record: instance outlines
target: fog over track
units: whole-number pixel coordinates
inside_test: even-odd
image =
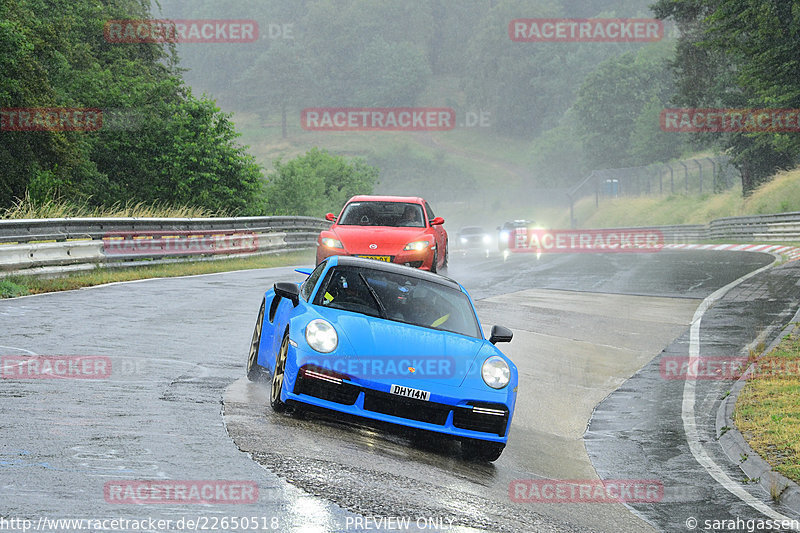
[[[529,531],[634,531],[675,530],[674,515],[716,516],[728,509],[745,513],[750,509],[700,475],[686,444],[680,419],[667,412],[641,416],[671,398],[672,382],[649,380],[645,390],[636,384],[666,346],[678,350],[698,303],[713,291],[772,261],[769,255],[731,252],[666,251],[648,254],[513,255],[509,258],[451,255],[450,275],[465,285],[474,298],[483,325],[503,324],[515,330],[513,343],[501,346],[521,368],[520,395],[508,446],[497,463],[479,464],[462,461],[455,443],[432,437],[397,433],[337,417],[314,414],[298,419],[269,411],[265,384],[242,379],[252,330],[263,291],[275,282],[303,279],[289,267],[117,284],[83,290],[0,301],[2,355],[97,355],[110,357],[114,369],[109,380],[2,380],[0,422],[4,436],[0,456],[0,515],[12,517],[147,517],[250,516],[277,517],[280,531],[365,531],[363,517],[392,516],[431,519],[452,530]],[[610,479],[661,479],[669,504],[536,504],[511,502],[508,483],[518,479]],[[107,502],[102,491],[106,481],[121,480],[249,480],[259,484],[258,503],[219,505],[127,505]],[[707,342],[740,347],[781,322],[798,302],[796,286],[761,281],[776,268],[751,280],[762,288],[738,291],[736,305],[721,300],[719,327],[710,331]],[[713,415],[714,398],[698,395],[698,421],[706,424]],[[648,451],[674,449],[673,457]],[[713,504],[698,496],[714,492]]]

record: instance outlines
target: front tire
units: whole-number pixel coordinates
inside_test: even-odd
[[[251,343],[247,366],[246,374],[249,381],[259,381],[263,376],[263,370],[258,364],[258,355],[265,312],[265,300],[262,300],[262,302],[255,327]]]
[[[504,443],[491,442],[474,439],[465,439],[461,439],[462,456],[468,460],[486,462],[492,462],[498,459],[505,447]]]
[[[430,268],[430,272],[435,273],[437,273],[438,254],[438,250],[434,252],[434,257],[433,255],[432,263]]]
[[[286,361],[288,353],[289,339],[289,332],[288,329],[285,333],[278,353],[276,359],[275,368],[272,374],[272,378],[270,394],[270,404],[273,411],[280,413],[286,411],[287,407],[286,403],[282,401],[281,397],[282,393]]]

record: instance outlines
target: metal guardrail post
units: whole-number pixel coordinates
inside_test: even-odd
[[[675,190],[674,189],[674,171],[673,167],[669,164],[667,163],[663,163],[663,165],[667,167],[669,169],[670,173],[670,194],[674,194]]]
[[[708,157],[704,158],[709,161],[711,163],[712,167],[712,192],[717,192],[717,167],[715,162],[712,158]]]
[[[699,170],[699,183],[700,181],[699,190],[700,194],[704,193],[703,192],[703,172],[702,165],[700,161],[700,160],[695,159],[694,161],[697,165]]]
[[[686,164],[682,161],[678,161],[679,164],[682,165],[685,171],[685,190],[687,194],[689,191],[689,183],[688,168]]]

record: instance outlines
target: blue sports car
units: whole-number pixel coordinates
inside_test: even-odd
[[[464,457],[492,462],[499,457],[507,441],[516,400],[518,375],[515,364],[493,345],[511,340],[513,332],[501,326],[493,326],[490,338],[485,339],[471,299],[463,287],[449,278],[399,265],[354,257],[329,256],[311,272],[298,271],[308,276],[303,283],[276,283],[264,295],[253,336],[247,367],[247,377],[254,381],[267,374],[271,382],[270,405],[277,412],[309,405],[379,421],[448,435],[460,440]]]

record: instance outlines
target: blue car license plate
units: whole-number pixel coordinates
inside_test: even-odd
[[[392,384],[390,390],[391,394],[393,394],[401,396],[425,401],[429,401],[430,397],[430,392],[422,390],[396,385]]]

